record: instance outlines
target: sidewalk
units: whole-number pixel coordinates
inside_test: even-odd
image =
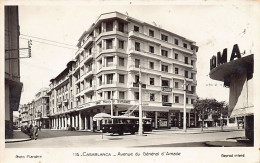
[[[13,138],[9,139],[5,139],[5,143],[12,143],[19,142],[28,141],[32,139],[28,136],[28,135],[24,133],[19,130],[14,130],[13,133]]]
[[[171,131],[176,134],[200,134],[209,133],[224,132],[241,131],[245,130],[243,129],[239,129],[236,127],[224,127],[222,131],[220,127],[213,127],[203,128],[203,131],[201,131],[201,128],[187,128],[185,133],[183,130],[184,129],[180,129],[176,127],[173,127],[169,129],[159,129],[155,130],[155,128],[152,132],[170,131]]]

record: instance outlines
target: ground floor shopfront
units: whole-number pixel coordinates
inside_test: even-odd
[[[49,119],[49,128],[53,129],[66,130],[72,129],[73,130],[89,130],[91,131],[96,130],[100,130],[103,122],[105,121],[99,120],[95,121],[93,117],[99,113],[104,113],[111,114],[111,105],[109,104],[104,105],[94,106],[90,108],[81,108],[81,109],[63,113],[62,114],[52,115]],[[143,116],[151,119],[151,124],[154,129],[164,128],[177,127],[183,127],[183,113],[182,109],[175,109],[171,107],[164,108],[162,107],[156,109],[156,107],[144,107]],[[131,115],[138,117],[139,115],[138,106],[124,105],[113,105],[113,116],[123,115],[131,112]],[[196,127],[198,122],[197,116],[194,114],[193,109],[188,109],[186,114],[187,122],[187,127]],[[129,110],[130,107],[133,110]]]

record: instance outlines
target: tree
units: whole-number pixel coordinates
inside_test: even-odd
[[[227,115],[227,111],[228,109],[227,105],[224,100],[219,102],[215,99],[209,99],[205,98],[207,99],[197,99],[195,103],[193,104],[195,112],[199,117],[201,121],[201,131],[203,131],[204,120],[208,118],[209,115],[212,115],[212,118],[215,120],[219,119],[220,117],[222,120],[223,116]],[[221,129],[223,129],[222,127]],[[222,122],[223,124],[223,121]]]

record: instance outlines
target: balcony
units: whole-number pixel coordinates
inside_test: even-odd
[[[166,102],[162,102],[162,106],[172,106],[172,103]]]
[[[93,42],[95,38],[94,37],[89,35],[89,37],[88,35],[85,39],[84,37],[84,44],[81,46],[85,48],[87,47]]]
[[[170,64],[172,64],[188,68],[190,68],[190,69],[194,67],[191,65],[186,64],[182,61],[167,57],[167,58],[155,53],[151,53],[147,51],[141,50],[139,51],[135,50],[135,47],[131,47],[129,50],[129,53],[140,55],[140,56],[150,58],[157,60],[161,60],[163,62]]]
[[[84,89],[84,93],[88,93],[95,90],[96,86],[95,88],[95,85],[91,85],[93,86],[88,86]]]
[[[134,84],[133,82],[133,87],[139,87],[139,83],[135,82]],[[146,84],[142,84],[141,88],[142,86],[142,88],[146,88]]]
[[[85,57],[84,63],[86,63],[92,59],[94,58],[93,53],[91,54],[86,56],[86,59]]]
[[[192,51],[180,46],[178,46],[172,43],[167,42],[157,38],[153,37],[151,37],[142,33],[137,32],[133,31],[130,31],[129,33],[129,37],[140,39],[145,41],[149,41],[150,42],[158,45],[158,44],[164,47],[171,49],[174,47],[174,49],[175,49],[182,52],[187,53],[191,55],[193,55],[193,52]]]
[[[61,102],[57,102],[57,105],[60,106],[63,104]]]
[[[171,88],[167,86],[162,86],[161,89],[163,92],[172,92],[172,88]]]
[[[68,99],[64,99],[63,101],[66,106],[68,103]]]

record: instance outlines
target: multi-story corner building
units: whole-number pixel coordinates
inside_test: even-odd
[[[142,101],[144,116],[152,118],[153,122],[153,127],[157,128],[159,127],[182,126],[182,122],[184,102],[184,88],[187,92],[186,101],[188,126],[194,126],[196,123],[196,117],[193,111],[193,101],[197,99],[196,88],[196,62],[197,60],[196,53],[198,49],[194,42],[176,34],[158,27],[135,19],[117,12],[102,14],[94,24],[86,31],[82,35],[78,41],[78,51],[75,55],[75,62],[69,62],[69,66],[59,75],[51,81],[51,109],[53,118],[52,123],[52,128],[65,128],[69,126],[75,127],[79,129],[93,129],[93,123],[99,127],[100,121],[93,122],[94,115],[101,112],[111,113],[111,105],[113,109],[113,115],[120,115],[131,112],[138,116],[139,93],[138,86],[138,82],[140,77],[139,70],[139,66],[141,70],[142,94]],[[184,86],[184,80],[186,80],[186,85]]]
[[[19,25],[18,6],[5,6],[5,138],[9,138],[13,137],[13,111],[18,111],[20,100],[22,87],[23,85],[20,81],[20,70],[19,47],[19,34],[20,36]]]
[[[49,128],[50,123],[49,116],[49,96],[47,94],[48,88],[42,88],[36,93],[34,101],[34,105],[31,107],[34,107],[34,120],[36,124],[37,125],[42,127],[43,128]]]

